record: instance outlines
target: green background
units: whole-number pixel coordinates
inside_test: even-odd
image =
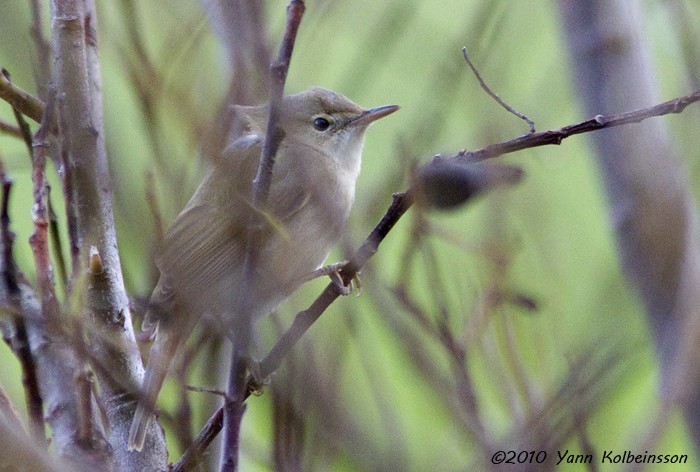
[[[458,377],[444,348],[397,300],[393,288],[402,283],[435,327],[440,319],[467,347],[467,367],[478,396],[481,418],[491,438],[506,449],[518,450],[518,433],[537,412],[586,418],[585,435],[600,459],[604,450],[644,452],[641,446],[658,413],[658,369],[641,302],[620,271],[602,183],[585,135],[568,139],[560,145],[523,151],[497,160],[523,167],[526,176],[518,187],[499,190],[453,213],[418,215],[412,209],[390,234],[362,275],[363,294],[338,300],[314,326],[297,350],[295,369],[307,369],[296,406],[306,415],[306,467],[318,470],[378,470],[399,465],[407,470],[476,470],[490,458],[459,416]],[[534,120],[540,132],[584,120],[577,98],[556,3],[548,1],[368,1],[308,1],[285,90],[293,94],[315,84],[341,92],[366,107],[398,103],[402,110],[372,127],[368,134],[356,201],[342,248],[356,248],[384,213],[393,193],[407,188],[412,170],[436,154],[450,155],[510,139],[528,131],[525,124],[503,110],[482,91],[460,54],[465,45],[485,80],[508,103]],[[151,257],[155,234],[146,202],[146,172],[152,173],[165,224],[169,223],[188,199],[203,171],[197,159],[198,131],[209,125],[225,92],[229,72],[218,40],[209,30],[205,12],[196,1],[139,2],[135,18],[126,16],[121,2],[98,1],[105,126],[115,197],[118,235],[127,289],[132,297],[148,297],[155,278]],[[699,60],[690,63],[671,10],[673,2],[643,1],[643,21],[662,101],[691,92],[689,73],[698,74]],[[27,240],[32,230],[30,161],[20,141],[0,134],[0,156],[15,183],[11,204],[13,229],[17,233],[16,254],[22,270],[32,278],[32,259]],[[30,20],[25,2],[7,1],[0,8],[0,64],[10,70],[14,83],[33,92],[32,66],[36,61],[28,30]],[[159,140],[165,163],[157,164],[127,65],[132,43],[128,24],[139,24],[147,50],[162,81],[157,109]],[[243,470],[271,470],[272,429],[271,395],[252,398],[244,421]],[[700,107],[693,104],[682,114],[656,119],[664,119],[696,195]],[[651,453],[689,454],[689,464],[652,470],[695,470],[699,462],[679,415],[675,414]],[[0,382],[24,416],[21,380],[17,362],[5,344],[0,345]],[[326,282],[317,280],[301,290],[280,309],[278,320],[286,326],[296,311],[308,305]],[[284,24],[285,1],[270,1],[266,12],[272,51],[276,51]],[[538,302],[534,312],[512,303],[493,304],[494,293],[522,294]],[[275,324],[270,319],[260,323],[261,354],[274,340]],[[572,378],[579,378],[583,391],[569,392],[561,403],[550,400]],[[328,427],[326,400],[342,407],[346,416],[335,418],[337,430]],[[581,436],[574,433],[561,449],[583,454]],[[417,227],[429,232],[418,249],[411,246],[411,234]],[[197,394],[190,394],[197,406],[197,425],[208,415]],[[210,358],[199,358],[197,372],[216,370]],[[11,108],[2,103],[0,118],[13,123]],[[161,400],[165,408],[174,403],[174,385]],[[698,19],[700,10],[695,2],[680,2]],[[54,205],[60,209],[59,185],[54,177]],[[298,378],[286,363],[279,375]],[[696,21],[690,39],[700,40],[700,28]],[[339,248],[330,258],[341,261],[347,252]],[[170,445],[171,460],[179,456],[178,446]],[[568,466],[566,470],[590,470],[583,466]],[[548,462],[556,459],[556,449],[551,449]]]

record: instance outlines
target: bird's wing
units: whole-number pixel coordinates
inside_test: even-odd
[[[186,207],[180,214],[166,234],[163,245],[156,257],[156,264],[162,275],[151,299],[153,303],[167,306],[172,304],[176,292],[182,297],[201,297],[202,288],[213,287],[224,277],[235,280],[231,274],[242,270],[246,243],[247,230],[246,226],[253,210],[250,200],[251,188],[260,154],[261,140],[248,137],[237,141],[235,150],[223,161],[210,171]],[[288,181],[289,163],[275,167],[275,173],[269,200],[271,211],[263,213],[263,222],[255,242],[262,245],[272,236],[286,238],[285,227],[287,222],[309,202],[309,194],[302,185],[280,185],[280,181]]]
[[[197,291],[201,288],[211,287],[225,275],[227,271],[236,270],[242,263],[245,240],[245,226],[237,225],[229,218],[221,218],[214,212],[212,207],[207,205],[190,206],[180,214],[168,232],[163,245],[156,258],[156,264],[161,273],[161,278],[152,296],[152,302],[166,306],[172,303],[173,296],[177,293],[186,299],[191,296],[198,297]]]

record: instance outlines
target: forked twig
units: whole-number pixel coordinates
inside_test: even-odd
[[[462,49],[464,59],[474,74],[483,90],[490,96],[500,105],[509,112],[523,120],[530,126],[529,134],[533,134],[536,132],[535,123],[530,118],[514,109],[503,100],[494,92],[491,89],[485,82],[478,71],[469,58],[466,47]]]

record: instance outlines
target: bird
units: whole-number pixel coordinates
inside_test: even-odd
[[[267,127],[269,105],[250,106],[234,105],[235,132],[221,157],[212,163],[194,194],[168,230],[155,258],[160,277],[152,293],[142,328],[155,334],[128,439],[128,450],[143,450],[149,424],[153,416],[157,397],[165,379],[171,360],[202,317],[227,334],[234,344],[247,342],[239,333],[249,333],[251,321],[271,312],[300,286],[307,275],[321,266],[342,234],[353,203],[365,134],[370,124],[398,110],[396,105],[365,109],[338,93],[319,87],[313,87],[303,92],[283,97],[280,105],[279,126],[281,139],[275,158],[268,198],[263,208],[255,208],[250,199]],[[244,283],[244,263],[249,223],[253,214],[258,215],[255,242],[257,255],[248,280]]]

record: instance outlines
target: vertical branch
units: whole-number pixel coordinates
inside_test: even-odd
[[[31,20],[30,31],[35,47],[37,58],[34,68],[34,77],[39,97],[45,102],[47,108],[53,108],[55,104],[55,89],[50,88],[51,76],[51,44],[44,32],[43,6],[39,0],[30,0]],[[48,195],[47,199],[50,224],[49,232],[51,239],[53,252],[58,268],[59,277],[64,295],[67,293],[68,287],[67,271],[62,249],[61,237],[58,228],[58,220],[52,206],[50,196],[50,188],[47,188]],[[61,146],[50,146],[51,157],[57,170],[63,167],[63,181],[67,178],[63,159],[61,159]],[[71,216],[71,212],[67,212],[69,222],[75,221]],[[70,202],[66,201],[66,208],[71,208]],[[50,126],[56,126],[53,121]]]
[[[3,286],[0,290],[7,298],[10,306],[16,311],[18,316],[14,317],[12,330],[8,328],[9,333],[5,333],[6,340],[17,356],[22,369],[22,379],[26,400],[30,434],[37,445],[46,446],[43,412],[43,402],[39,387],[35,361],[30,349],[25,320],[20,315],[20,290],[18,284],[18,277],[16,264],[14,260],[13,245],[15,236],[10,229],[9,204],[12,181],[5,173],[4,166],[0,166],[0,178],[2,182],[2,208],[0,212],[0,227],[2,250],[3,248],[2,259]]]
[[[47,206],[49,221],[49,233],[51,240],[51,245],[56,263],[58,272],[58,275],[64,295],[68,292],[68,278],[66,264],[63,255],[63,247],[58,222],[58,218],[54,210],[51,199],[51,187],[47,185]]]
[[[45,100],[49,93],[48,87],[51,77],[51,54],[50,43],[44,34],[42,10],[42,6],[40,0],[30,0],[31,15],[32,15],[30,30],[37,54],[37,59],[34,72],[35,78],[35,83],[37,87],[39,98]]]
[[[279,123],[284,86],[298,29],[305,9],[303,0],[292,0],[287,8],[287,23],[284,37],[277,58],[270,68],[271,78],[271,94],[266,134],[256,175],[253,182],[251,202],[254,208],[263,211],[269,193],[276,152],[284,135]],[[224,427],[223,450],[221,460],[221,472],[238,471],[238,458],[241,421],[245,410],[244,403],[247,391],[246,372],[253,321],[251,315],[253,309],[251,297],[246,297],[240,312],[245,318],[241,324],[243,329],[237,335],[233,346],[226,400],[224,406]],[[246,250],[243,271],[243,288],[241,293],[249,294],[253,286],[254,269],[257,265],[258,251],[258,212],[252,212],[248,227]]]
[[[266,132],[256,176],[253,182],[251,202],[254,208],[260,211],[264,210],[271,184],[276,152],[284,136],[284,131],[279,127],[279,123],[284,87],[298,28],[305,9],[303,1],[299,0],[291,0],[287,10],[287,26],[277,59],[270,67],[271,81],[271,95]],[[256,244],[259,234],[260,212],[251,212],[251,219],[248,223],[247,245],[244,263],[244,288],[249,289],[252,285],[253,269],[257,264],[258,250]],[[245,351],[249,340],[249,333],[243,333],[247,335],[236,341],[244,343],[241,349]],[[253,307],[247,307],[242,312],[248,315]],[[244,324],[249,326],[251,320]],[[243,290],[244,294],[249,290]]]
[[[53,442],[59,455],[72,463],[73,468],[111,470],[111,454],[97,421],[90,414],[82,415],[81,404],[76,396],[73,375],[83,364],[63,329],[60,310],[54,291],[51,266],[47,244],[47,227],[46,188],[44,168],[48,151],[47,138],[52,120],[52,107],[43,114],[41,125],[34,140],[28,125],[16,107],[14,111],[32,159],[32,177],[34,188],[33,220],[36,228],[29,241],[35,257],[37,277],[42,299],[40,304],[15,267],[12,252],[12,236],[9,230],[9,217],[7,205],[10,187],[7,178],[3,186],[4,206],[1,216],[5,283],[1,289],[7,292],[18,314],[15,336],[18,345],[16,349],[25,373],[25,386],[29,394],[30,426],[33,436],[38,444],[45,444],[42,399],[46,408],[46,421],[50,424],[53,434]],[[80,437],[78,432],[82,417],[86,434]],[[9,82],[3,70],[2,78]]]
[[[48,244],[48,186],[45,180],[45,172],[46,156],[48,151],[47,136],[48,123],[51,119],[52,114],[50,110],[42,119],[42,125],[37,133],[31,150],[32,164],[33,197],[32,218],[34,224],[34,231],[30,237],[30,244],[34,256],[38,287],[41,298],[43,316],[49,331],[60,332],[61,328],[60,309],[54,288],[53,269],[50,259]]]
[[[73,296],[83,303],[83,322],[92,330],[87,337],[91,357],[101,366],[97,371],[101,389],[105,396],[106,414],[110,424],[110,441],[118,470],[152,470],[163,468],[167,458],[164,438],[150,442],[144,454],[129,454],[126,447],[129,427],[136,406],[129,394],[137,389],[144,372],[135,341],[128,302],[124,288],[114,222],[111,188],[105,145],[102,117],[101,86],[95,28],[97,22],[94,4],[91,0],[51,0],[51,30],[59,113],[62,143],[67,159],[65,166],[71,179],[66,186],[66,196],[75,209],[79,273],[86,274],[91,248],[100,257],[101,272],[89,271],[84,283],[75,285]]]

